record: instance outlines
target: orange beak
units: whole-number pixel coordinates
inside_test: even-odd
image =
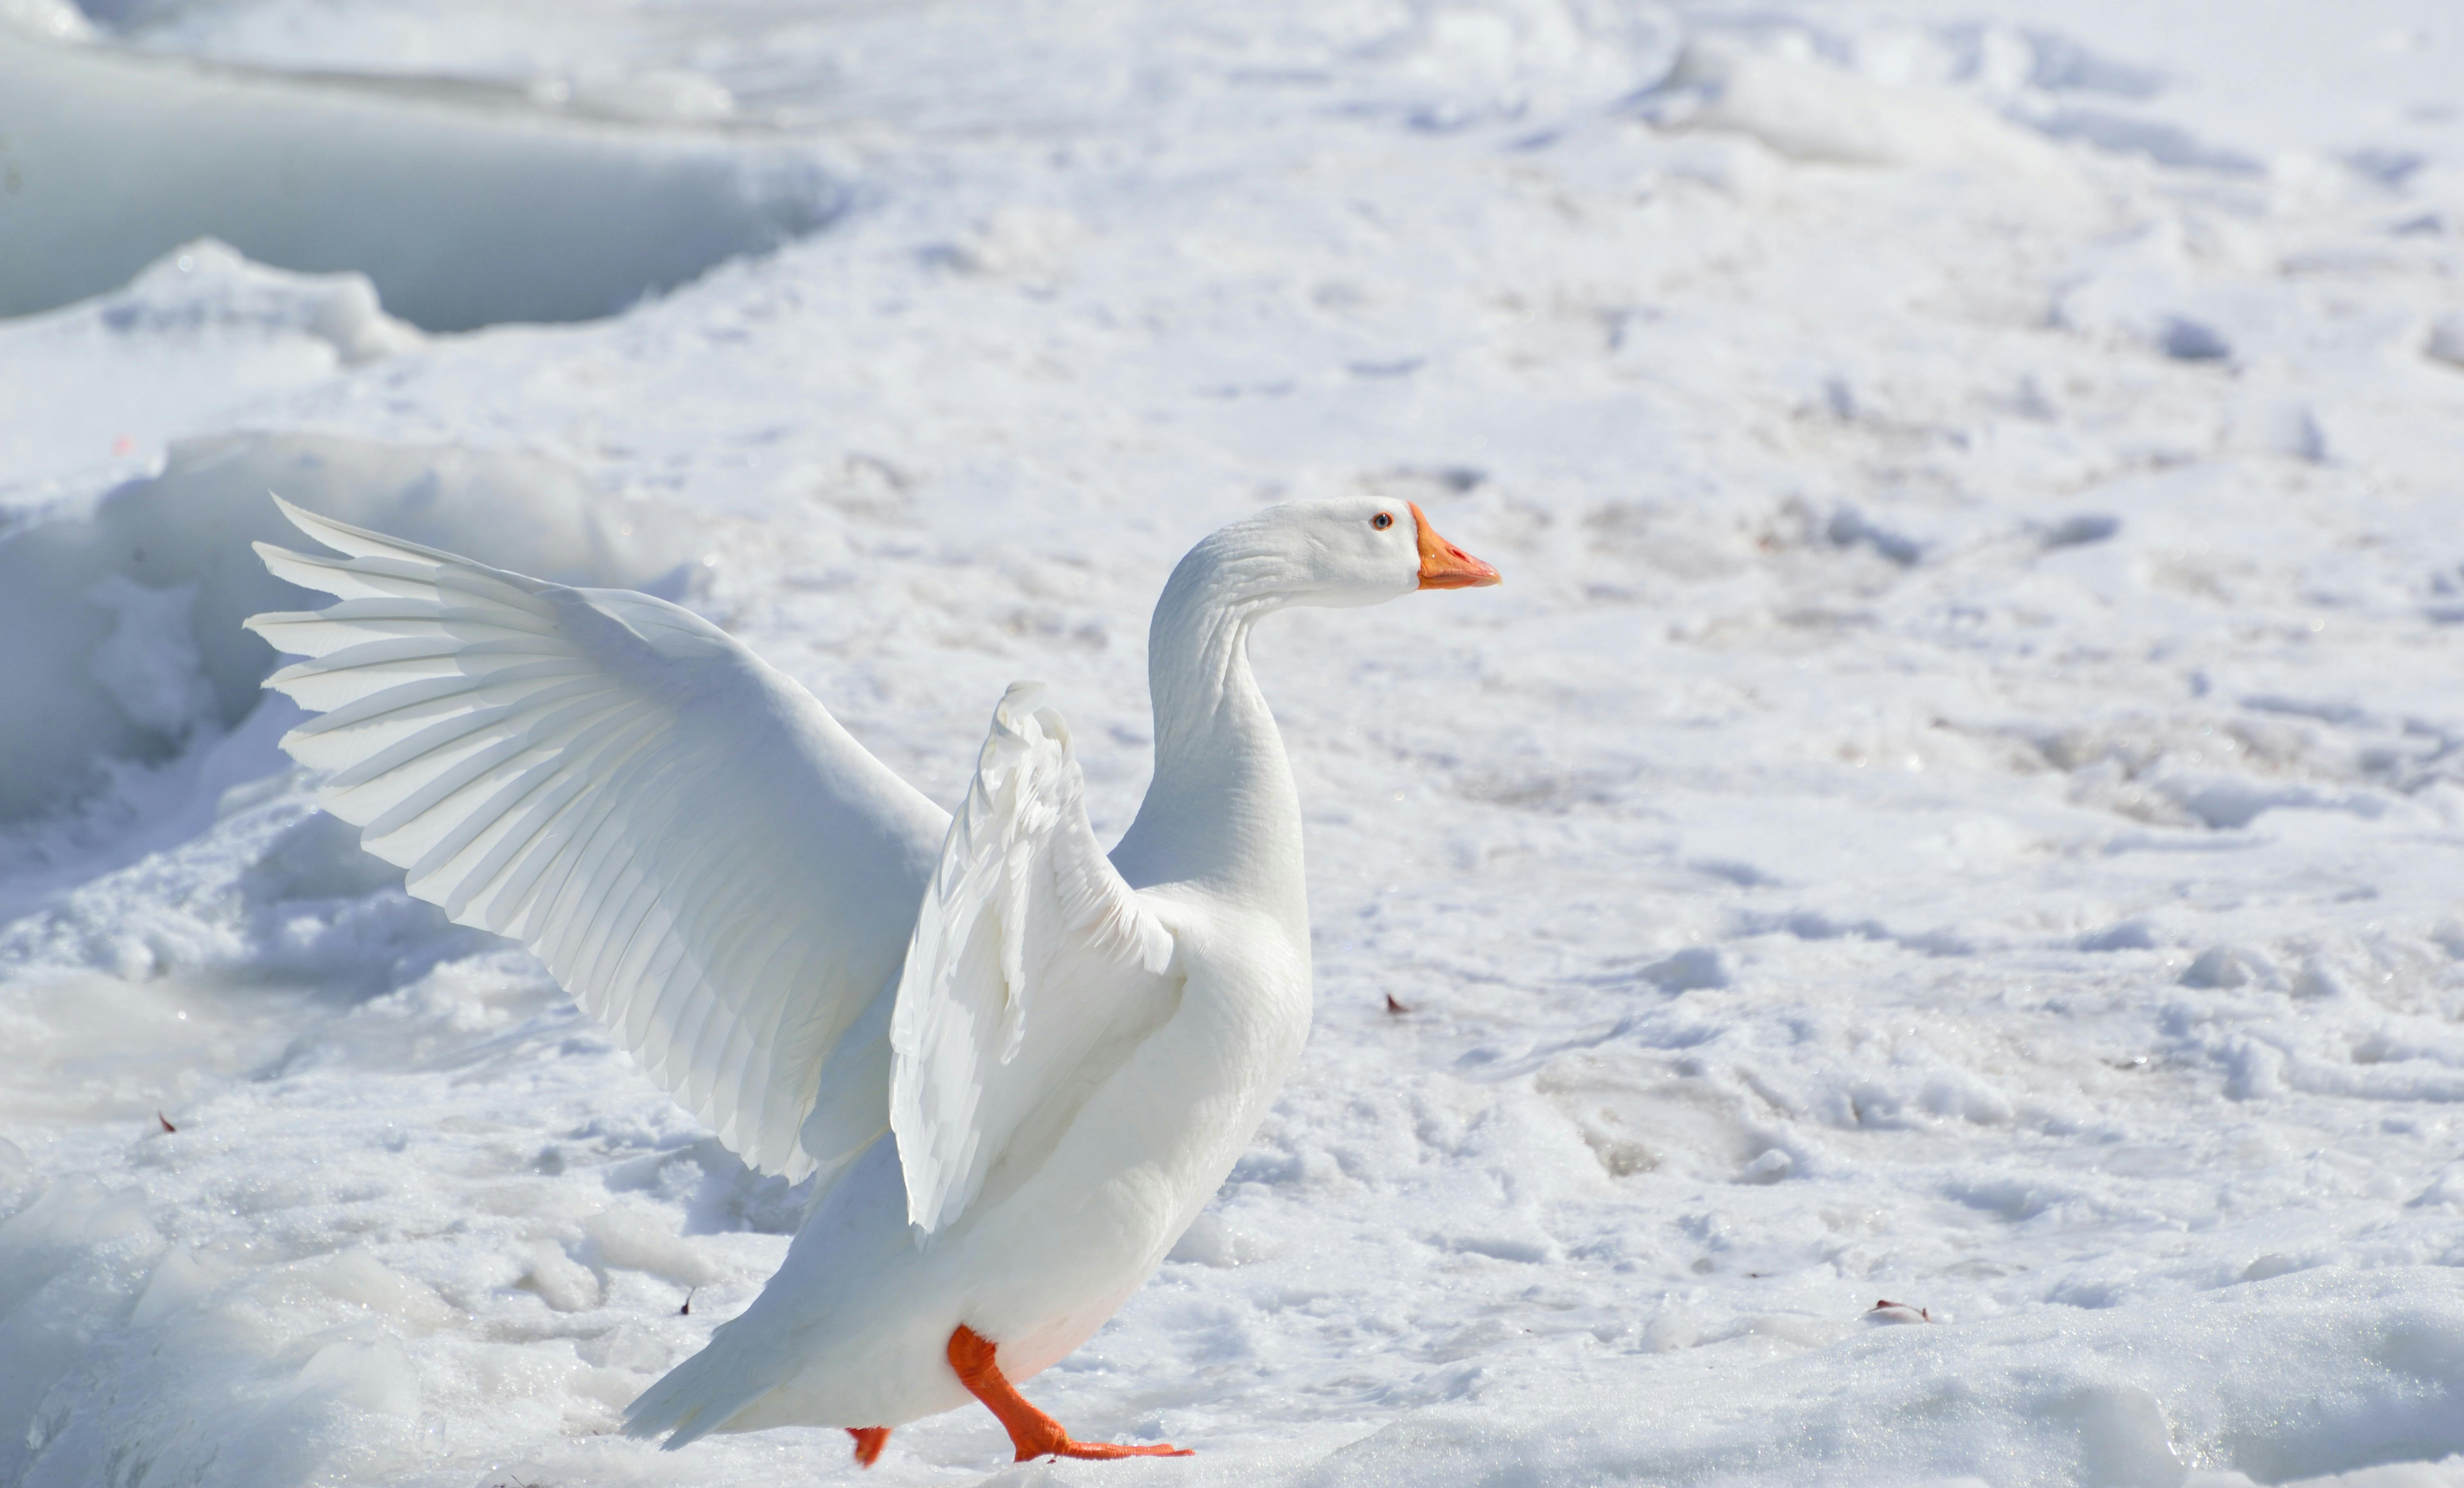
[[[1415,519],[1420,561],[1419,587],[1422,589],[1451,589],[1490,586],[1502,583],[1502,577],[1492,565],[1471,557],[1441,536],[1416,503],[1407,503]]]

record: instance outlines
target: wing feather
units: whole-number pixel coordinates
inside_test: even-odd
[[[585,1009],[610,1025],[643,1067],[756,1167],[799,1177],[857,1149],[887,1121],[887,1071],[816,1107],[825,1065],[861,1080],[948,817],[864,752],[811,696],[693,613],[640,594],[558,586],[282,506],[286,516],[333,555],[257,547],[275,576],[338,598],[322,610],[259,614],[248,625],[296,661],[268,681],[318,713],[282,741],[300,762],[327,772],[321,803],[362,829],[365,848],[407,869],[407,887],[457,920],[523,940]],[[831,1062],[851,1029],[861,1047]]]
[[[1029,1127],[1050,1131],[1055,1104],[1081,1097],[1101,1049],[1120,1058],[1177,1003],[1173,937],[1155,908],[1131,889],[1096,845],[1085,813],[1082,780],[1064,723],[1033,684],[1018,684],[1003,699],[916,919],[891,1021],[891,1113],[919,1244],[958,1219],[1003,1160],[1027,1164],[1039,1154],[1017,1148]]]
[[[655,720],[625,715],[609,719],[586,750],[569,746],[557,756],[566,766],[562,784],[569,796],[542,826],[520,866],[493,896],[488,928],[537,946],[549,934],[550,885],[559,884],[574,865],[570,845],[585,827],[605,793],[595,786],[655,738]],[[617,756],[612,765],[606,761],[610,753]]]

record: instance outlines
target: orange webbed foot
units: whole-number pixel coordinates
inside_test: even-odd
[[[1187,1456],[1195,1455],[1191,1449],[1177,1449],[1169,1444],[1139,1445],[1106,1442],[1084,1442],[1065,1437],[1060,1444],[1037,1455],[1084,1459],[1111,1459],[1136,1456]],[[1023,1450],[1016,1460],[1030,1460],[1030,1455]]]
[[[1138,1456],[1188,1456],[1195,1453],[1166,1444],[1142,1445],[1080,1441],[1071,1437],[1057,1420],[1026,1401],[997,1367],[997,1346],[962,1324],[953,1334],[947,1347],[948,1358],[964,1387],[999,1417],[1012,1438],[1017,1462],[1050,1456],[1101,1460]]]
[[[885,1427],[846,1428],[854,1442],[854,1458],[861,1467],[869,1468],[879,1460],[892,1429]]]

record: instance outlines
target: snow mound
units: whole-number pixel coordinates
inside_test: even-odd
[[[360,274],[297,274],[254,264],[217,239],[202,238],[181,246],[150,264],[125,288],[103,297],[97,309],[105,327],[122,333],[184,334],[210,330],[303,337],[329,344],[341,364],[355,365],[414,347],[423,339],[416,329],[384,312],[371,281]]]
[[[1919,85],[1892,86],[1802,55],[1756,52],[1735,38],[1712,35],[1689,41],[1651,110],[1669,122],[1749,137],[1792,161],[1871,166],[1958,166],[2034,181],[2042,187],[2077,191],[2077,175],[2056,148],[1952,91]]]
[[[420,332],[387,315],[364,274],[291,274],[249,261],[227,245],[207,236],[165,252],[123,288],[102,296],[93,309],[109,331],[161,335],[209,333],[295,335],[330,345],[337,361],[350,367],[419,346]]]
[[[102,497],[90,514],[33,525],[0,539],[0,631],[19,642],[0,650],[0,821],[34,815],[93,783],[105,761],[162,760],[197,736],[230,728],[255,707],[275,654],[239,623],[259,610],[311,606],[316,598],[268,576],[248,546],[253,539],[301,543],[267,498],[271,490],[314,510],[564,582],[677,588],[684,578],[661,514],[598,497],[571,469],[536,456],[381,445],[315,435],[237,434],[176,443],[160,476],[129,482]]]
[[[368,279],[358,274],[303,274],[253,263],[217,240],[198,238],[164,255],[124,287],[67,308],[0,325],[0,401],[20,427],[45,430],[44,440],[19,442],[0,470],[0,507],[39,508],[62,495],[87,495],[153,467],[166,445],[182,435],[223,430],[269,398],[324,382],[338,371],[418,348],[426,339],[416,329],[385,314]],[[96,385],[112,389],[108,398],[89,395]]]
[[[843,208],[843,191],[803,150],[748,146],[719,134],[586,125],[520,106],[477,107],[416,90],[294,80],[50,43],[0,26],[0,138],[7,138],[11,230],[0,237],[0,316],[48,309],[110,289],[172,247],[209,234],[263,262],[299,271],[363,273],[396,314],[433,331],[512,320],[569,320],[605,316],[733,256],[767,250],[827,223]]]

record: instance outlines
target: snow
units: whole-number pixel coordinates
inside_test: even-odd
[[[1716,8],[1490,3],[817,8],[246,1],[64,9],[0,8],[0,168],[17,172],[1,253],[0,444],[0,1484],[853,1482],[840,1433],[777,1431],[661,1455],[612,1433],[623,1404],[759,1291],[801,1212],[660,1096],[520,952],[448,924],[314,808],[237,617],[283,599],[244,547],[279,530],[264,492],[515,567],[681,596],[805,683],[894,769],[949,801],[1003,686],[1033,675],[1075,729],[1099,832],[1125,826],[1145,778],[1145,612],[1180,551],[1257,502],[1368,488],[1410,496],[1507,585],[1274,622],[1256,647],[1307,803],[1320,1012],[1305,1064],[1221,1196],[1113,1324],[1028,1391],[1078,1432],[1194,1445],[1194,1459],[1009,1468],[1004,1482],[2464,1484],[2464,791],[2452,650],[2464,609],[2464,128],[2453,7],[2412,0],[2292,10],[1975,0]],[[970,1411],[900,1430],[869,1482],[974,1482],[1007,1456],[991,1418]],[[127,172],[108,212],[41,172],[73,157]]]

